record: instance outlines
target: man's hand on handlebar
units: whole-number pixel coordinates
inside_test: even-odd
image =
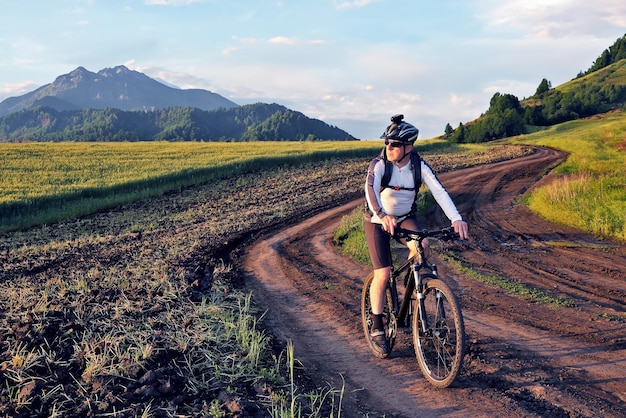
[[[460,239],[464,240],[469,238],[468,230],[468,226],[466,222],[462,220],[457,220],[459,221],[455,221],[452,225],[454,229],[454,231],[458,234]]]

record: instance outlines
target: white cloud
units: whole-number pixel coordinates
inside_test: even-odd
[[[626,27],[626,3],[622,0],[604,0],[600,2],[590,2],[586,0],[512,0],[503,2],[498,0],[478,1],[476,17],[486,22],[487,28],[495,29],[500,28],[508,30],[514,28],[520,30],[525,36],[533,38],[560,38],[568,36],[599,36],[612,33],[615,27]]]
[[[176,86],[182,89],[190,89],[195,88],[206,89],[215,92],[216,88],[210,81],[187,73],[169,70],[162,67],[154,66],[144,66],[136,65],[134,60],[129,60],[123,64],[130,69],[143,73],[154,79],[162,80],[171,85]]]
[[[303,41],[297,38],[293,38],[282,36],[279,36],[268,39],[268,43],[273,44],[280,44],[293,46],[302,45],[322,45],[327,43],[326,41],[319,39],[312,40],[308,41]]]
[[[0,88],[0,96],[4,96],[8,97],[13,96],[18,96],[26,93],[38,87],[38,84],[30,80],[26,80],[28,81],[23,81],[18,83],[6,84]]]
[[[539,84],[541,80],[537,80],[536,82],[530,83],[518,80],[495,80],[490,84],[482,89],[491,97],[494,93],[509,94],[513,94],[521,98],[530,96],[535,93],[536,88]]]
[[[253,38],[243,38],[236,36],[232,36],[232,39],[243,44],[253,44],[257,43],[257,39]]]
[[[465,106],[471,106],[473,102],[471,98],[464,97],[453,93],[453,94],[450,95],[450,103],[453,105],[458,106],[456,105]]]
[[[205,1],[207,0],[144,0],[144,4],[149,5],[155,5],[174,6],[190,4],[196,3],[200,3]]]
[[[233,52],[234,52],[240,49],[239,47],[227,47],[222,50],[222,55],[228,56],[229,55]]]
[[[379,0],[361,0],[341,1],[333,0],[333,3],[336,9],[338,10],[354,8],[358,8],[366,6],[376,1],[381,1]]]
[[[290,38],[282,36],[278,36],[267,40],[271,44],[278,44],[295,45],[301,42],[294,38]]]

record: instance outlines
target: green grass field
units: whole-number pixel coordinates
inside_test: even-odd
[[[344,158],[373,155],[381,148],[379,143],[355,141],[331,142],[263,142],[247,143],[151,142],[129,143],[54,143],[0,144],[0,232],[80,216],[192,185],[283,165],[297,164],[333,158]]]
[[[507,143],[539,145],[551,147],[566,151],[570,154],[567,160],[554,170],[555,178],[551,183],[537,189],[526,197],[526,203],[531,210],[549,221],[572,226],[600,237],[612,238],[621,241],[626,241],[626,115],[622,112],[614,112],[592,118],[564,123],[542,131],[508,140]]]

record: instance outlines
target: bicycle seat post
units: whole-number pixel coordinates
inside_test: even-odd
[[[416,263],[421,267],[424,263],[425,259],[425,250],[423,244],[423,239],[425,238],[421,238],[417,240],[418,244],[418,253],[415,258]]]

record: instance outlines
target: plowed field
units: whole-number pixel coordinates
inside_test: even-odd
[[[359,296],[367,268],[337,255],[328,238],[344,214],[361,202],[367,160],[335,161],[243,175],[238,178],[201,185],[79,219],[0,235],[0,415],[9,417],[61,417],[210,416],[211,408],[228,416],[267,416],[268,389],[261,380],[225,376],[238,367],[241,359],[207,335],[213,299],[236,291],[253,292],[252,302],[268,312],[261,321],[282,348],[289,338],[294,342],[296,356],[303,364],[298,385],[345,387],[341,417],[392,417],[467,416],[626,417],[626,323],[626,253],[623,246],[542,221],[518,204],[519,196],[539,182],[565,156],[553,150],[516,149],[514,158],[501,148],[489,163],[466,168],[468,158],[429,160],[440,173],[448,168],[440,177],[470,224],[471,240],[450,245],[448,251],[475,271],[523,283],[569,303],[565,305],[548,305],[529,301],[462,275],[441,259],[439,269],[459,295],[464,311],[469,344],[463,373],[451,389],[433,390],[419,373],[408,333],[401,336],[390,358],[380,361],[368,352],[360,330]],[[437,209],[426,216],[432,226],[445,223]],[[212,357],[224,358],[226,364],[209,365]]]

